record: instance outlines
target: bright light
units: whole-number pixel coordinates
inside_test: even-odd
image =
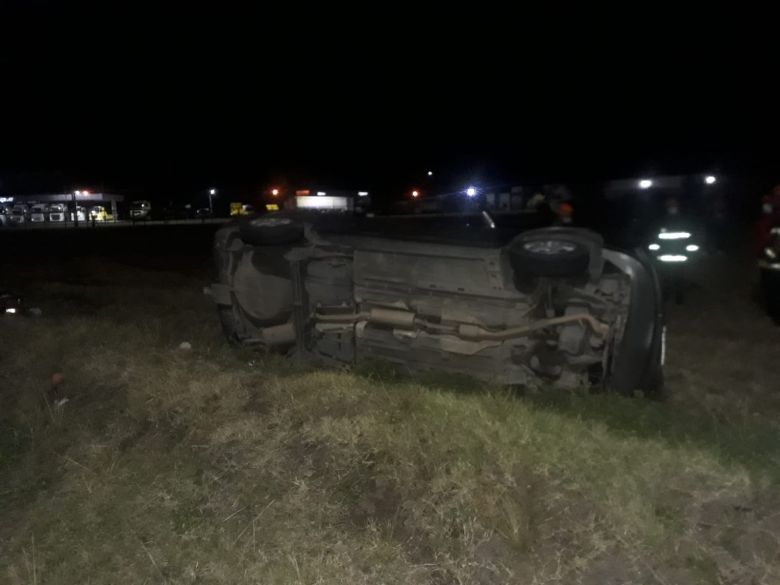
[[[688,260],[687,256],[683,255],[665,254],[667,255],[662,255],[657,258],[662,262],[672,263],[679,262],[684,262]]]
[[[318,197],[296,196],[296,204],[299,209],[320,209],[343,210],[349,210],[349,198],[336,196],[323,196]]]
[[[14,314],[17,312],[16,308],[6,308],[5,311],[5,313],[10,314]]]
[[[414,199],[415,198],[419,197],[419,191],[415,190],[414,189],[411,193],[411,195]]]
[[[649,179],[641,179],[638,184],[640,189],[647,189],[653,186],[653,181]]]
[[[690,244],[686,246],[686,251],[691,252],[695,252],[699,250],[701,248],[697,245],[693,244]]]
[[[209,190],[209,195],[213,195],[212,196],[216,194],[216,189],[213,188]]]
[[[656,243],[651,243],[648,247],[648,249],[652,251],[656,251],[660,250],[660,245]]]
[[[691,236],[691,234],[687,232],[662,232],[658,234],[658,238],[662,240],[668,240],[689,239]]]
[[[715,184],[717,182],[717,178],[715,176],[711,175],[705,177],[705,183],[709,185]]]
[[[472,186],[469,186],[466,190],[466,195],[469,197],[474,197],[477,195],[477,191],[476,187]]]
[[[81,196],[81,192],[80,190],[76,190],[75,193],[75,195],[79,196],[80,194]]]
[[[364,197],[369,195],[369,192],[365,191],[359,191],[358,194],[359,197]]]
[[[86,196],[87,196],[91,193],[87,190],[83,190],[85,191],[82,191],[82,194]]]
[[[326,192],[321,191],[317,191],[316,195],[319,196],[326,196]]]
[[[273,196],[277,196],[279,193],[279,189],[275,188],[273,189],[272,189],[271,193]]]
[[[427,174],[429,177],[432,176],[433,176],[433,172],[432,171],[428,171]]]

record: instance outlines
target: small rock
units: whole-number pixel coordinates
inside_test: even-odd
[[[179,345],[179,349],[184,351],[188,351],[192,350],[192,346],[190,342],[183,342]]]
[[[27,310],[28,314],[35,317],[39,317],[42,315],[42,311],[40,308],[36,307],[32,307]]]

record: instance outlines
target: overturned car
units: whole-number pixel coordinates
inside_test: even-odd
[[[357,218],[283,212],[237,219],[220,229],[215,238],[215,281],[211,288],[224,330],[231,341],[257,345],[303,359],[334,363],[391,362],[414,371],[433,369],[466,374],[498,383],[528,387],[555,386],[570,388],[597,386],[624,394],[657,392],[661,388],[664,334],[659,286],[650,260],[605,246],[600,236],[585,229],[537,226],[533,214],[499,218],[477,213],[470,215]]]

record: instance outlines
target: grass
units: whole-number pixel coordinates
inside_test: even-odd
[[[4,583],[231,583],[428,583],[433,584],[780,583],[780,498],[777,494],[780,446],[772,412],[760,412],[758,399],[741,407],[700,399],[681,365],[672,366],[671,400],[661,403],[599,395],[515,395],[503,389],[439,375],[410,380],[378,368],[347,372],[298,369],[281,359],[227,348],[199,277],[84,260],[75,276],[62,265],[19,275],[20,285],[43,310],[42,318],[0,320],[0,580]],[[65,383],[52,394],[50,376],[62,371]],[[192,342],[192,352],[176,349],[182,341]],[[69,400],[59,409],[54,402],[64,396]]]

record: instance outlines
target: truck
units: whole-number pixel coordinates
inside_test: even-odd
[[[131,202],[129,217],[133,222],[151,219],[151,213],[152,207],[150,202],[146,200],[138,200]]]

